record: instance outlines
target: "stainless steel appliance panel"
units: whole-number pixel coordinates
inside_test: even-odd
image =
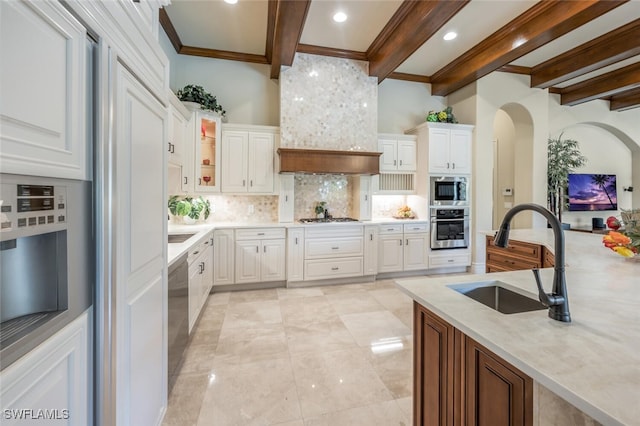
[[[435,206],[445,206],[447,205],[464,206],[469,204],[468,183],[467,177],[461,176],[430,176],[430,205]]]
[[[168,272],[168,393],[170,393],[175,382],[184,351],[189,341],[189,336],[188,273],[188,268],[187,255],[185,254],[171,265]]]
[[[469,224],[468,207],[430,207],[431,225],[431,250],[445,249],[467,248],[469,244]]]

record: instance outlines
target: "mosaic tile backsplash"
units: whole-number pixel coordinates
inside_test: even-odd
[[[280,127],[282,147],[294,148],[377,151],[377,78],[368,76],[368,62],[297,53],[291,68],[284,70],[280,77]]]
[[[263,223],[274,222],[278,221],[278,196],[255,196],[233,195],[205,195],[202,197],[210,201],[213,211],[205,223],[229,222]],[[172,218],[173,221],[179,223],[181,219]],[[249,212],[253,207],[253,213]]]
[[[308,218],[317,217],[314,209],[317,203],[321,201],[326,202],[326,207],[330,214],[335,217],[345,217],[350,216],[352,208],[352,199],[353,185],[350,178],[346,176],[336,175],[296,175],[294,181],[295,207],[294,216],[295,221],[301,218]]]

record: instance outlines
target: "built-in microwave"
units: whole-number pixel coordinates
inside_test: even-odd
[[[430,206],[451,205],[469,205],[468,182],[467,177],[459,176],[430,176]]]

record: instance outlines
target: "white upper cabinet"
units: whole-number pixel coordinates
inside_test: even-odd
[[[429,173],[434,174],[471,174],[471,156],[472,126],[452,125],[451,124],[434,127],[430,122],[428,133],[429,161]]]
[[[231,126],[226,126],[222,134],[222,192],[233,193],[263,193],[270,194],[274,192],[274,151],[276,144],[276,128],[252,126],[248,127]]]
[[[0,6],[0,91],[2,99],[0,103],[0,167],[3,173],[11,173],[75,179],[88,179],[91,173],[86,123],[89,113],[87,109],[87,53],[86,29],[58,2],[39,2],[1,1]]]
[[[214,192],[220,192],[221,154],[221,118],[215,114],[197,111],[195,115],[194,125],[195,137],[194,162],[194,191],[199,192],[211,193]]]
[[[185,108],[174,94],[171,91],[168,96],[170,101],[169,110],[169,140],[167,145],[168,157],[168,162],[177,166],[183,166],[185,162],[185,147],[188,136],[188,126],[191,116],[191,112]]]
[[[416,137],[410,135],[378,134],[378,150],[383,153],[380,157],[380,172],[416,172]]]

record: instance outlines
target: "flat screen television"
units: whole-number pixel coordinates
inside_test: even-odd
[[[616,175],[612,174],[569,174],[568,183],[569,211],[595,211],[618,210],[617,206]]]

